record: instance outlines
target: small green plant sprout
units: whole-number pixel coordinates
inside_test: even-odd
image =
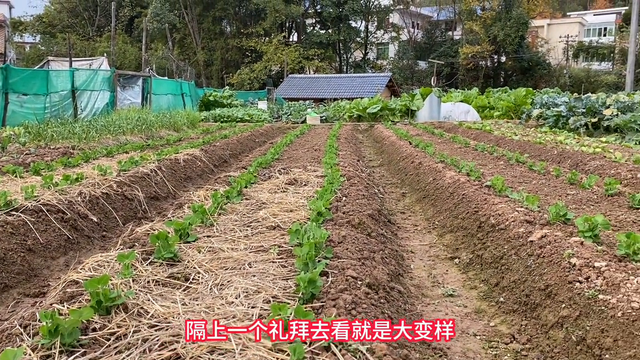
[[[180,241],[179,237],[175,235],[170,236],[167,231],[162,230],[162,231],[150,235],[150,243],[155,246],[154,257],[156,260],[163,261],[180,261],[178,250],[176,246]]]
[[[539,209],[540,198],[538,195],[528,194],[524,194],[524,197],[522,201],[523,205],[527,208],[533,211],[538,211]]]
[[[136,259],[136,253],[133,249],[131,251],[119,253],[117,256],[117,260],[122,266],[120,273],[118,274],[120,278],[129,278],[133,277],[134,273],[131,266],[132,262]]]
[[[626,157],[620,152],[615,152],[613,155],[613,161],[621,163],[626,161],[627,157]]]
[[[632,157],[632,160],[631,160],[634,165],[640,165],[640,155],[636,154]]]
[[[454,288],[443,288],[442,290],[441,288],[442,295],[446,297],[456,297],[457,295],[457,290]]]
[[[70,309],[68,318],[61,318],[56,310],[48,311],[43,311],[39,313],[39,318],[42,324],[39,331],[42,338],[39,342],[39,344],[49,347],[55,344],[59,341],[60,345],[64,348],[70,348],[79,345],[78,341],[81,335],[80,327],[83,322],[91,319],[94,315],[93,309],[89,306],[78,309]]]
[[[487,145],[482,143],[476,143],[474,147],[475,149],[476,150],[480,152],[486,152],[487,150]]]
[[[618,255],[629,258],[632,262],[640,262],[640,234],[633,232],[627,232],[625,233],[617,234],[618,246]]]
[[[24,356],[24,349],[25,348],[22,347],[18,348],[7,348],[1,353],[0,354],[0,360],[21,360]]]
[[[28,201],[36,198],[37,196],[37,186],[34,184],[29,184],[31,185],[26,185],[21,187],[22,193],[23,191],[23,196],[24,200]]]
[[[83,284],[85,289],[89,293],[91,301],[90,306],[97,315],[106,316],[110,315],[115,307],[121,305],[134,296],[134,292],[130,290],[125,292],[111,288],[109,284],[111,277],[107,274],[87,280]]]
[[[57,186],[57,182],[54,179],[54,174],[48,174],[42,176],[42,182],[41,187],[45,189],[49,189],[49,190],[53,189]]]
[[[548,207],[548,219],[550,223],[563,223],[567,224],[571,222],[574,218],[576,214],[569,212],[567,206],[562,202],[557,202]]]
[[[0,211],[10,209],[17,205],[18,201],[12,197],[11,193],[9,191],[3,190],[4,191],[0,191]]]
[[[629,196],[630,206],[632,208],[636,209],[640,209],[640,193],[636,193],[638,194],[632,194]],[[0,194],[0,205],[1,203],[1,192]],[[1,209],[1,204],[0,207]]]
[[[302,360],[306,359],[305,350],[304,344],[299,340],[301,339],[296,339],[293,343],[289,345],[290,359],[291,360]]]
[[[611,229],[611,223],[607,220],[603,214],[598,214],[593,216],[584,215],[576,219],[575,223],[578,228],[578,235],[586,241],[593,243],[599,244],[601,240],[600,235],[601,231],[607,231]]]
[[[179,241],[185,243],[191,243],[195,242],[198,238],[196,234],[192,234],[191,232],[194,226],[191,221],[197,222],[199,220],[195,217],[189,216],[186,221],[178,220],[174,220],[168,221],[164,224],[173,230],[173,234],[178,237]]]
[[[580,173],[574,170],[573,170],[567,175],[566,180],[568,184],[574,185],[578,183],[580,179]]]
[[[598,298],[599,294],[599,293],[596,289],[592,289],[588,291],[585,294],[588,298],[593,299]]]
[[[493,177],[484,185],[490,187],[499,195],[504,195],[508,194],[509,190],[510,190],[506,185],[504,177],[497,175]]]
[[[29,171],[31,175],[36,176],[41,176],[43,173],[47,168],[46,164],[41,161],[31,163]]]
[[[592,189],[596,184],[599,179],[599,177],[595,175],[591,174],[589,174],[585,180],[580,184],[580,188],[585,189]]]
[[[575,255],[575,251],[570,249],[568,250],[567,250],[563,253],[563,257],[568,260],[574,257]]]
[[[621,183],[622,182],[614,178],[608,177],[604,179],[604,191],[606,196],[612,196],[618,193]]]
[[[205,205],[203,204],[195,203],[197,204],[192,204],[191,207],[192,215],[198,219],[199,223],[203,224],[204,225],[211,225],[213,222],[213,215]]]
[[[557,178],[558,178],[562,177],[563,173],[562,169],[559,167],[554,167],[552,171],[553,175]]]
[[[11,165],[7,165],[2,168],[2,171],[9,175],[14,177],[17,178],[22,178],[24,174],[24,168],[23,168],[19,166]]]
[[[94,172],[95,171],[100,175],[105,177],[114,175],[113,174],[113,170],[112,166],[108,165],[103,165],[99,164],[93,167]]]

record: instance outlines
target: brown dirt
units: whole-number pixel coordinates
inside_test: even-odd
[[[339,137],[339,160],[342,174],[345,179],[332,205],[333,218],[324,225],[331,234],[327,244],[334,248],[334,256],[329,265],[328,270],[330,274],[325,280],[325,285],[317,301],[323,306],[316,312],[326,317],[357,319],[383,319],[395,321],[405,318],[408,322],[421,318],[415,311],[417,306],[409,295],[410,287],[405,275],[411,270],[397,234],[398,228],[392,221],[383,205],[383,196],[369,177],[362,147],[358,146],[355,125],[345,125]],[[413,359],[405,341],[388,346],[381,344],[374,344],[377,355],[395,358]],[[437,351],[433,350],[431,356]]]
[[[613,177],[622,181],[623,185],[634,192],[640,192],[640,172],[638,167],[632,164],[616,163],[601,156],[547,146],[526,141],[515,140],[477,130],[463,128],[455,124],[441,123],[432,123],[434,127],[452,134],[457,134],[475,141],[492,144],[511,151],[517,151],[524,154],[529,154],[531,158],[546,162],[553,166],[557,165],[564,168],[577,171],[583,174],[593,174],[603,177]]]
[[[519,321],[513,322],[513,337],[523,348],[520,354],[539,359],[626,359],[637,358],[640,353],[640,345],[632,334],[640,331],[635,311],[623,317],[598,306],[598,301],[589,299],[582,291],[567,284],[570,277],[580,273],[580,269],[572,266],[563,257],[563,251],[568,244],[569,235],[542,225],[542,214],[534,214],[519,208],[513,201],[493,195],[489,190],[429,158],[425,153],[400,140],[384,128],[378,126],[373,132],[373,138],[382,150],[384,163],[393,169],[398,183],[419,200],[421,210],[437,228],[437,233],[465,270],[472,271],[488,288],[482,294],[503,313]]]
[[[168,213],[185,192],[211,183],[212,178],[240,167],[250,161],[245,157],[260,148],[265,148],[292,127],[275,125],[267,127],[201,148],[201,156],[176,157],[164,160],[149,171],[135,171],[118,178],[100,193],[87,194],[86,198],[74,200],[66,198],[58,203],[46,203],[23,209],[20,214],[0,220],[0,251],[4,256],[0,257],[0,291],[3,295],[0,301],[0,306],[4,306],[21,297],[39,298],[58,274],[66,271],[84,258],[109,248],[117,243],[120,237],[140,223]]]

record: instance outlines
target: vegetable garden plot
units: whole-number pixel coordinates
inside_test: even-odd
[[[113,315],[92,320],[90,341],[91,349],[81,354],[111,359],[151,356],[155,358],[171,358],[190,355],[199,358],[236,358],[238,350],[250,358],[270,358],[276,355],[268,343],[256,344],[248,336],[238,336],[232,341],[215,344],[184,346],[184,320],[205,318],[249,325],[255,318],[264,319],[269,315],[270,301],[295,302],[294,284],[295,268],[288,247],[287,224],[307,218],[306,202],[322,182],[322,173],[312,164],[319,163],[319,157],[310,148],[327,133],[322,129],[317,129],[285,151],[306,159],[306,170],[291,165],[286,156],[261,173],[260,181],[245,190],[236,186],[245,175],[269,166],[283,148],[278,144],[270,149],[266,155],[255,160],[247,171],[232,178],[231,187],[212,194],[200,192],[193,199],[193,204],[207,203],[210,195],[212,202],[208,209],[215,205],[219,194],[237,204],[228,203],[214,223],[202,224],[191,230],[191,236],[176,248],[178,257],[173,261],[165,256],[167,248],[144,249],[128,269],[134,272],[128,280],[113,280],[129,289],[134,288],[136,296],[127,300],[125,304],[113,308]],[[52,291],[47,303],[55,302],[62,289],[74,289],[73,279],[79,277],[83,280],[95,274],[124,271],[118,263],[115,253],[94,256]],[[83,301],[84,290],[78,289],[69,303]],[[146,234],[160,228],[162,222],[140,229]],[[233,189],[240,190],[241,199],[229,198]],[[162,256],[165,260],[159,263],[148,259],[154,257]],[[178,213],[188,214],[189,210]]]
[[[11,175],[5,177],[0,185],[0,213],[14,209],[18,204],[53,196],[51,192],[62,192],[69,191],[68,187],[83,183],[84,188],[92,186],[84,181],[91,180],[98,180],[100,188],[104,186],[99,180],[107,179],[133,170],[142,166],[148,166],[169,156],[177,154],[184,154],[188,151],[195,151],[199,148],[255,129],[261,125],[257,124],[249,127],[223,126],[216,128],[209,128],[206,135],[199,138],[164,146],[151,150],[127,153],[110,157],[96,157],[97,153],[91,152],[85,156],[79,156],[72,159],[65,158],[50,162],[41,162],[33,163],[29,170],[29,174],[24,174],[23,168],[12,165],[5,166],[2,170]],[[53,194],[54,198],[59,194]]]
[[[158,166],[145,171],[136,171],[114,180],[109,185],[97,192],[79,192],[76,198],[68,196],[56,202],[38,204],[11,215],[0,218],[0,246],[5,256],[0,258],[0,267],[5,271],[0,281],[0,290],[3,294],[1,301],[5,306],[19,296],[39,297],[49,278],[60,271],[65,271],[80,258],[109,248],[118,241],[118,237],[129,231],[129,226],[139,221],[166,214],[184,192],[203,186],[211,181],[211,177],[238,167],[238,160],[283,134],[288,127],[276,126],[268,126],[203,148],[200,156],[186,156],[163,160]],[[43,263],[51,264],[46,268],[41,267]]]
[[[423,132],[413,128],[410,133],[419,138],[434,143],[439,151],[458,157],[461,161],[473,164],[482,172],[483,178],[481,182],[491,185],[494,192],[498,192],[495,182],[496,177],[504,180],[505,192],[502,196],[508,196],[520,202],[532,212],[537,213],[558,222],[553,228],[573,237],[584,237],[586,246],[580,246],[573,250],[572,258],[581,262],[581,267],[586,271],[599,271],[595,263],[606,262],[611,273],[606,282],[586,281],[568,281],[570,285],[585,292],[598,288],[599,293],[616,299],[612,306],[619,309],[627,307],[636,300],[626,294],[619,294],[620,287],[636,286],[628,280],[630,276],[634,278],[640,275],[639,271],[627,271],[629,261],[640,260],[627,252],[619,240],[621,234],[640,230],[640,219],[636,210],[630,207],[626,196],[607,196],[601,185],[592,189],[587,176],[572,185],[567,183],[565,179],[557,179],[550,171],[543,175],[527,168],[524,164],[510,163],[481,152],[472,150],[471,143],[466,147]],[[535,198],[525,202],[525,196],[516,197],[517,191]],[[565,217],[558,217],[560,207],[566,211]],[[603,216],[600,224],[596,220],[599,215]],[[625,257],[616,256],[619,251]],[[512,187],[509,191],[506,186]]]
[[[546,162],[551,167],[558,166],[567,169],[572,169],[584,174],[596,174],[602,178],[611,177],[623,181],[628,189],[635,193],[640,191],[640,168],[632,164],[626,163],[618,163],[602,157],[579,152],[554,148],[553,150],[546,146],[522,140],[515,140],[477,130],[466,129],[454,124],[434,123],[433,126],[448,133],[462,136],[472,140],[498,146],[506,150],[528,154],[533,159]]]
[[[388,166],[395,171],[399,182],[420,200],[423,212],[429,215],[429,220],[438,225],[437,231],[447,243],[464,268],[473,272],[488,288],[485,296],[495,302],[501,311],[515,319],[517,325],[526,320],[526,326],[516,327],[515,339],[526,337],[527,352],[534,356],[544,355],[555,359],[559,353],[568,358],[599,358],[624,359],[636,357],[639,350],[638,343],[627,335],[637,330],[635,302],[636,290],[621,289],[619,293],[627,296],[626,305],[620,309],[612,308],[606,293],[601,298],[596,287],[587,292],[567,284],[567,280],[597,284],[605,284],[614,270],[606,257],[594,268],[582,262],[579,254],[574,259],[568,249],[586,247],[561,228],[549,226],[544,214],[526,210],[507,198],[498,196],[467,176],[453,172],[454,166],[438,163],[425,153],[429,148],[417,149],[379,127],[374,132],[374,138],[384,151]],[[628,263],[626,269],[636,268],[634,264]]]

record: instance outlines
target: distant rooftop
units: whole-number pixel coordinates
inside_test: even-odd
[[[349,99],[368,98],[380,95],[388,84],[392,85],[392,91],[397,91],[391,73],[365,73],[363,74],[325,74],[303,75],[289,75],[278,88],[276,91],[277,96],[287,99],[306,100]]]

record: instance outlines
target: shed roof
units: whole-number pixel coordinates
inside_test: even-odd
[[[325,74],[303,75],[289,75],[278,88],[276,91],[277,96],[287,99],[319,100],[324,99],[352,99],[373,97],[382,93],[385,87],[390,83],[392,88],[392,93],[397,94],[397,89],[391,77],[392,73],[365,73],[363,74]]]

